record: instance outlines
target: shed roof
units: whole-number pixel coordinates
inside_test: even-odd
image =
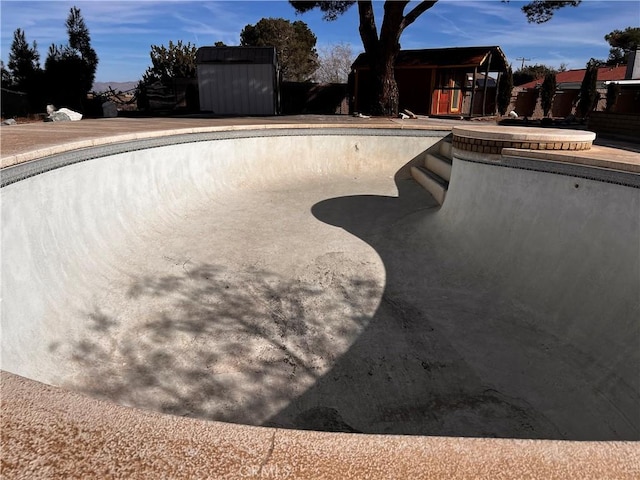
[[[202,47],[197,50],[196,55],[196,64],[209,64],[213,63],[224,64],[276,64],[277,60],[275,47],[271,46],[265,47]]]
[[[401,50],[395,62],[395,67],[417,67],[436,68],[459,67],[482,67],[486,68],[486,62],[489,61],[489,55],[491,54],[489,69],[492,71],[505,71],[508,64],[505,56],[499,46],[479,46],[475,47],[461,47],[432,49],[410,50]],[[369,67],[366,53],[361,53],[353,63],[352,68],[357,69]]]

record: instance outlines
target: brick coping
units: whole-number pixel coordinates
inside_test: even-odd
[[[462,151],[493,155],[501,155],[504,148],[514,149],[562,151],[578,151],[589,150],[596,135],[592,132],[574,130],[552,129],[538,129],[519,127],[453,127],[453,147]]]
[[[568,129],[504,126],[497,126],[487,125],[485,126],[454,126],[452,129],[454,136],[465,137],[487,140],[493,140],[517,142],[556,143],[571,142],[592,142],[596,137],[596,133],[588,131]]]

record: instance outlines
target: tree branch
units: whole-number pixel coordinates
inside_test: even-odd
[[[378,47],[379,41],[372,2],[368,0],[366,1],[358,1],[358,7],[360,22],[359,30],[365,51],[366,53],[374,52]]]
[[[533,0],[521,8],[521,9],[525,14],[529,23],[544,23],[550,20],[553,16],[555,11],[561,8],[568,6],[576,7],[580,4],[582,0]]]
[[[387,0],[384,4],[384,16],[380,33],[380,40],[381,48],[386,51],[393,51],[395,56],[400,48],[400,37],[402,33],[402,24],[404,20],[404,9],[409,4],[409,0],[403,1],[391,1]]]
[[[403,21],[401,25],[401,31],[410,25],[423,13],[435,5],[439,0],[433,0],[431,1],[423,1],[414,8],[405,16]]]

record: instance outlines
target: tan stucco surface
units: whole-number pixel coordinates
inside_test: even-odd
[[[137,410],[99,401],[2,372],[2,478],[219,478],[394,479],[420,478],[429,479],[568,479],[636,479],[640,474],[640,450],[636,444],[620,442],[571,442],[369,435],[278,430],[188,419]]]

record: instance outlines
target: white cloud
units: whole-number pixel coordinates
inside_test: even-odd
[[[206,35],[208,40],[204,43],[211,44],[219,40],[223,41],[226,43],[237,43],[240,30],[236,27],[226,27],[226,24],[221,29],[218,23],[205,22],[189,18],[174,12],[173,17],[180,22],[180,29],[185,32],[195,35],[197,37],[201,35]]]
[[[556,64],[563,62],[577,64],[575,68],[581,68],[590,57],[603,58],[607,56],[609,47],[603,36],[614,29],[636,24],[640,15],[640,8],[637,2],[623,1],[586,1],[576,8],[567,8],[559,10],[551,21],[540,25],[528,23],[520,8],[525,3],[513,1],[504,3],[494,0],[481,1],[440,1],[406,30],[401,40],[403,48],[420,48],[483,45],[500,45],[510,60],[520,57],[535,58],[538,63],[545,61]]]

